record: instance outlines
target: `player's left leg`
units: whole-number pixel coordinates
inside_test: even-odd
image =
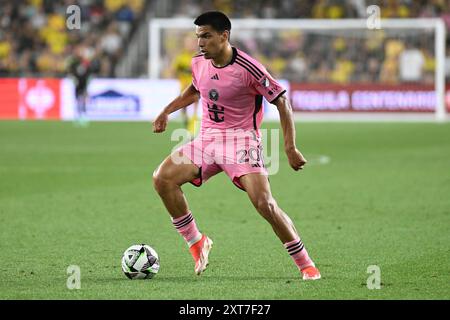
[[[260,214],[270,223],[274,231],[285,247],[302,273],[304,280],[313,280],[320,279],[320,274],[314,263],[309,256],[307,251],[292,221],[288,216],[278,205],[271,193],[269,181],[265,175],[255,173],[251,173],[240,177],[240,183],[244,188],[248,195],[252,203]]]

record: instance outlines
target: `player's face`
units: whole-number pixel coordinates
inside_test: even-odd
[[[222,33],[215,31],[209,24],[204,26],[196,26],[196,33],[198,40],[198,45],[202,54],[203,54],[206,59],[211,59],[216,57],[220,55],[228,39],[227,31]]]

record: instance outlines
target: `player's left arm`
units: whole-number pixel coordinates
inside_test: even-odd
[[[254,67],[253,72],[245,73],[247,83],[256,90],[257,94],[264,96],[271,103],[277,106],[280,116],[281,125],[283,132],[285,151],[289,161],[290,166],[295,170],[301,170],[307,161],[302,154],[297,148],[295,138],[296,140],[295,124],[294,124],[292,107],[289,100],[286,96],[286,91],[270,74],[261,64],[254,60],[252,62],[248,62]]]
[[[272,101],[272,104],[276,105],[280,115],[280,119],[281,125],[283,131],[284,143],[284,147],[290,166],[295,170],[302,170],[307,161],[302,154],[296,147],[296,136],[295,123],[294,123],[292,107],[289,100],[284,93],[274,101]]]

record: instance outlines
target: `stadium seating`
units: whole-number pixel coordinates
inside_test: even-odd
[[[94,71],[97,77],[116,77],[115,67],[126,52],[128,43],[149,6],[160,1],[140,0],[127,1],[121,0],[50,1],[46,0],[30,0],[22,2],[0,1],[0,77],[37,76],[64,77],[68,72],[68,61],[75,52],[80,52],[87,61],[97,60],[99,67]],[[407,43],[385,38],[375,38],[365,42],[357,42],[350,38],[332,37],[325,43],[322,38],[299,32],[287,32],[282,35],[283,46],[277,47],[271,46],[270,38],[265,41],[256,40],[252,42],[235,39],[234,44],[258,57],[276,77],[298,81],[338,83],[359,82],[397,82],[402,80],[401,60],[406,51]],[[194,17],[204,10],[220,10],[235,18],[310,18],[333,19],[367,17],[365,1],[307,0],[278,1],[184,0],[164,1],[164,10],[156,6],[154,17]],[[442,17],[450,27],[450,0],[421,1],[405,0],[379,0],[369,3],[381,6],[381,16],[385,18]],[[417,39],[416,54],[421,55],[424,66],[421,82],[432,83],[435,63],[431,44],[433,40],[422,34],[422,39]],[[75,3],[80,6],[82,15],[81,30],[67,30],[65,23],[67,6]],[[176,57],[179,46],[168,43],[165,48],[167,56]],[[141,69],[142,74],[129,74],[130,78],[145,76],[146,68]],[[163,77],[174,77],[172,70],[166,70]]]

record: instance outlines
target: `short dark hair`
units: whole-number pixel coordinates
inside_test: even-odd
[[[209,25],[216,31],[220,32],[229,31],[231,30],[231,23],[228,17],[223,13],[219,11],[210,11],[203,13],[195,19],[194,24],[198,26]]]

